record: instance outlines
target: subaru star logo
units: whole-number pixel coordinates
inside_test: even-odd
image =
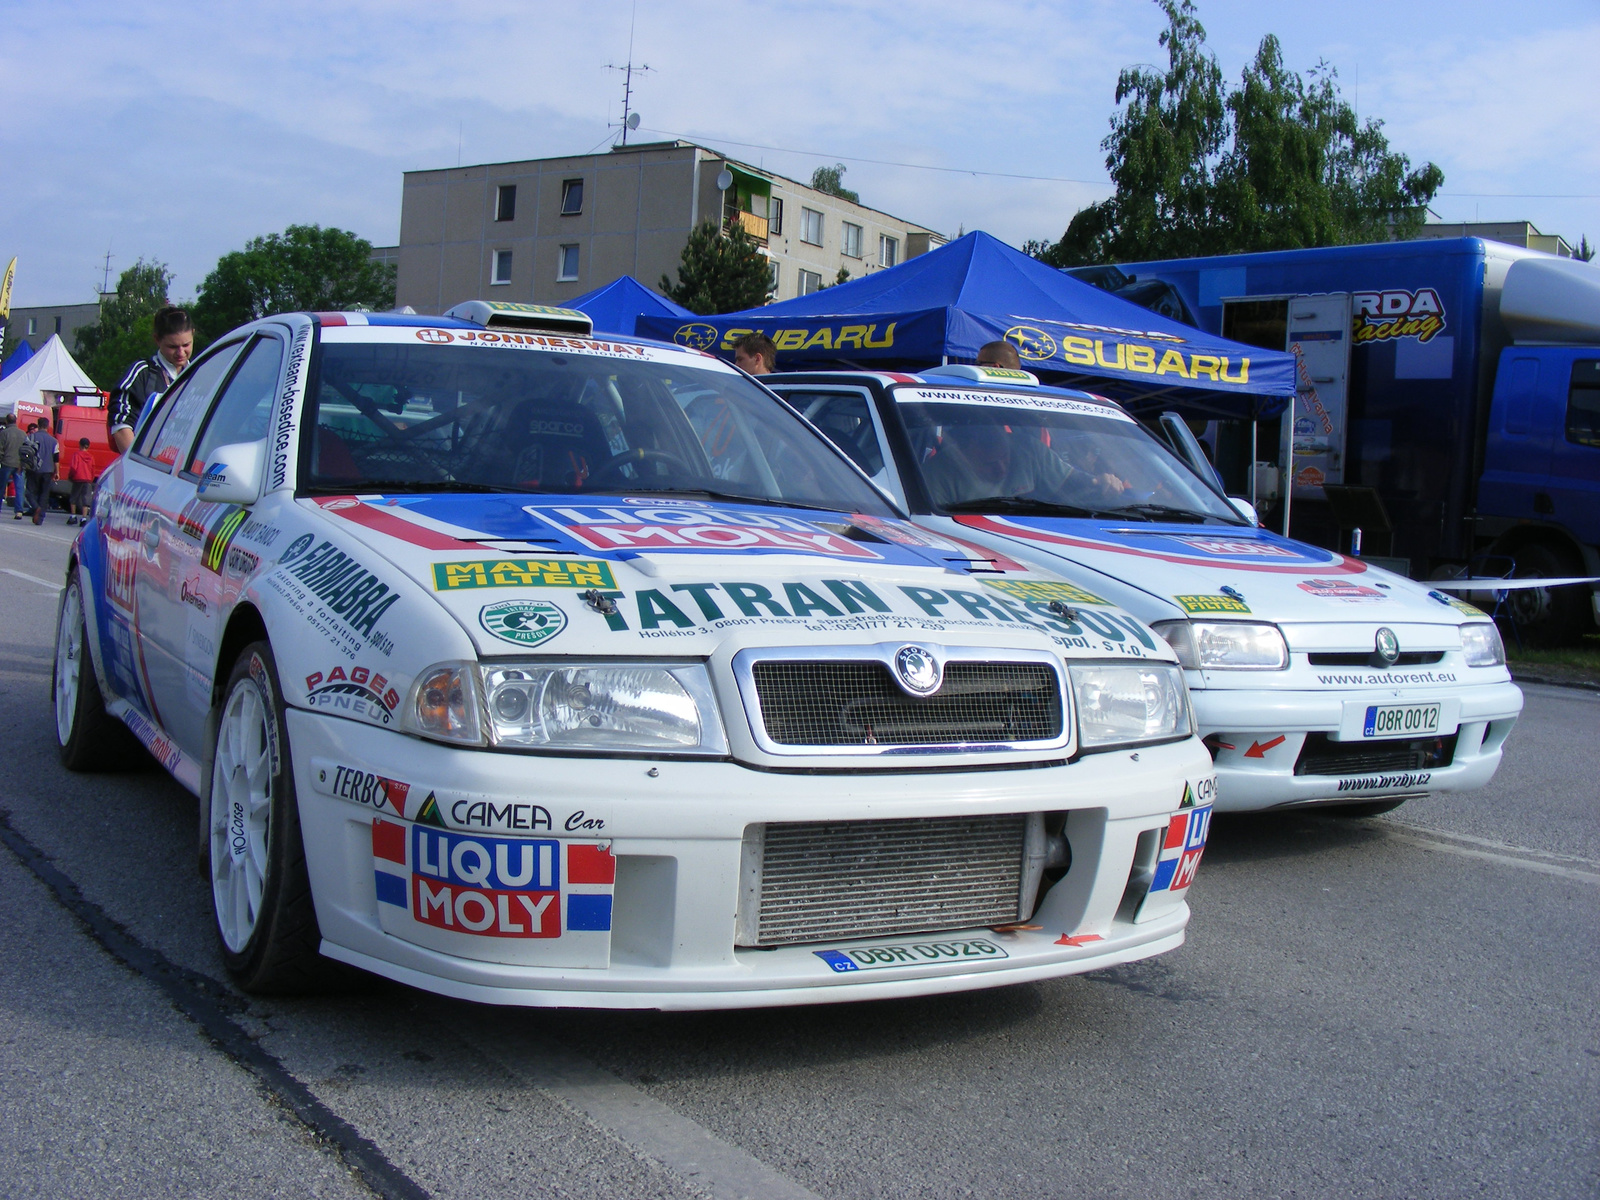
[[[717,329],[709,323],[696,323],[683,324],[675,333],[673,340],[678,344],[701,350],[708,350],[718,342],[720,335]]]
[[[1397,635],[1390,629],[1386,627],[1381,627],[1376,631],[1375,640],[1375,655],[1387,666],[1391,666],[1397,661],[1400,651]]]
[[[926,696],[938,691],[942,682],[942,670],[938,661],[931,652],[921,646],[907,645],[899,649],[895,656],[894,665],[897,680],[904,690],[913,695]]]

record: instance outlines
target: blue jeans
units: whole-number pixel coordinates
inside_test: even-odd
[[[13,501],[14,513],[20,514],[25,511],[27,500],[25,495],[26,487],[26,475],[20,468],[0,467],[0,503],[3,503],[5,487],[8,481],[15,483],[16,491]]]

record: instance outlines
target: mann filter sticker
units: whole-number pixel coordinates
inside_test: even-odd
[[[536,646],[553,638],[565,628],[568,620],[560,608],[546,601],[505,601],[485,606],[480,613],[480,623],[485,630],[502,640],[526,647]]]
[[[615,589],[616,581],[608,563],[593,560],[506,559],[439,563],[432,565],[435,591],[449,591],[484,588],[539,587]]]
[[[1243,601],[1227,595],[1178,595],[1173,598],[1185,612],[1193,615],[1216,614],[1248,614],[1252,611]]]
[[[1035,580],[1002,580],[984,579],[984,584],[1020,599],[1046,602],[1055,601],[1071,604],[1109,605],[1110,602],[1074,584],[1063,582]]]

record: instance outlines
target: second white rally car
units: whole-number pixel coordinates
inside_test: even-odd
[[[1073,973],[1149,956],[1181,944],[1216,787],[1211,760],[1196,736],[1176,655],[1146,624],[1045,574],[993,567],[968,545],[907,526],[843,455],[742,374],[697,351],[593,335],[580,313],[474,302],[445,317],[306,313],[266,319],[218,340],[173,384],[99,488],[95,515],[75,543],[60,612],[53,694],[63,761],[79,770],[126,762],[128,730],[201,800],[204,849],[224,961],[247,990],[291,990],[311,982],[327,958],[461,998],[531,1005],[702,1008],[845,1000],[966,989]]]
[[[1199,729],[1216,759],[1219,811],[1315,806],[1340,815],[1370,817],[1422,793],[1480,788],[1492,778],[1523,701],[1508,672],[1499,632],[1487,615],[1461,600],[1352,558],[1262,530],[1115,403],[1081,392],[1042,386],[1026,371],[951,365],[915,375],[843,372],[773,375],[762,380],[838,443],[932,533],[981,541],[1000,568],[1017,561],[1060,572],[1084,587],[1082,606],[1117,604],[1153,625],[1175,648],[1187,672]]]

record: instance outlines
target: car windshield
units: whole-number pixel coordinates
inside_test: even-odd
[[[1113,516],[1119,519],[1243,524],[1234,509],[1125,414],[1090,401],[1040,396],[1011,398],[991,393],[965,393],[962,402],[941,402],[933,389],[897,390],[897,406],[926,490],[935,507],[944,512],[1030,512],[1042,515]]]
[[[686,354],[645,348],[627,358],[595,352],[533,349],[507,338],[501,344],[429,344],[396,338],[386,329],[387,340],[356,340],[354,330],[325,331],[305,426],[300,487],[314,493],[467,491],[557,494],[640,492],[694,495],[892,516],[882,497],[785,406],[737,373],[697,365]]]

